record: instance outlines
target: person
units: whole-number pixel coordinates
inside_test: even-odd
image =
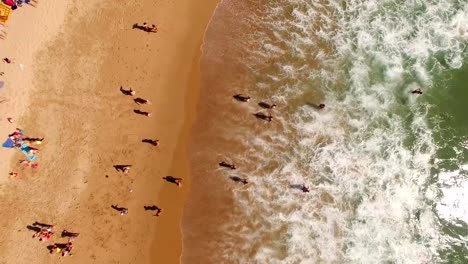
[[[167,176],[162,178],[167,181],[175,184],[180,187],[181,187],[182,182],[182,178],[176,178],[171,176]]]
[[[63,249],[62,254],[63,257],[68,256],[72,256],[71,250],[73,249],[73,246],[71,242],[68,242],[66,247]]]
[[[223,160],[220,164],[219,162],[219,166],[229,168],[232,170],[235,170],[236,168],[235,164],[230,164],[224,161]]]
[[[156,25],[152,24],[152,27],[151,28],[149,27],[146,28],[146,31],[150,33],[157,33],[158,29],[157,29]]]
[[[129,164],[128,166],[124,166],[122,167],[122,171],[124,174],[128,174],[131,167]]]
[[[265,102],[261,102],[260,101],[259,106],[266,109],[273,109],[277,107],[277,105],[275,104],[269,104]]]
[[[155,215],[153,216],[160,216],[161,212],[162,214],[162,209],[161,208],[157,208],[156,211]]]
[[[127,90],[125,90],[121,85],[120,90],[124,95],[134,96],[136,92],[130,88]]]
[[[259,112],[259,113],[254,114],[256,118],[257,117],[259,119],[260,119],[270,122],[274,119],[273,118],[271,114],[267,115],[263,113]]]
[[[132,165],[114,165],[113,167],[118,171],[120,171],[126,174],[128,174],[130,169]]]
[[[248,182],[246,178],[242,178],[244,179],[241,179],[241,181],[243,184],[247,184]]]
[[[33,236],[33,238],[39,237],[40,242],[41,241],[45,241],[49,240],[54,233],[53,234],[52,229],[48,228],[41,228],[40,230],[36,232]]]
[[[151,144],[151,145],[155,146],[155,147],[159,145],[159,140],[145,139],[143,139],[142,142]]]
[[[134,110],[135,113],[149,117],[151,116],[151,113],[149,112],[138,110]]]
[[[319,104],[318,108],[320,109],[324,109],[325,108],[325,104],[321,103],[322,104]]]
[[[180,187],[182,182],[182,179],[180,178],[175,178],[175,181],[176,185]]]
[[[3,58],[3,60],[4,62],[9,64],[12,63],[12,60],[8,58]]]
[[[421,94],[423,94],[422,90],[419,88],[417,89],[414,90],[410,92],[413,94],[423,95]]]
[[[79,233],[75,233],[67,231],[68,230],[63,230],[61,236],[62,237],[67,237],[69,238],[68,241],[70,243],[76,240],[76,239],[79,235]]]
[[[305,192],[309,192],[309,190],[304,184],[301,188],[301,191]]]
[[[236,100],[243,102],[249,102],[251,98],[250,96],[246,96],[241,94],[237,94],[233,96]]]
[[[127,215],[128,213],[128,209],[126,208],[122,208],[120,211],[120,215]]]
[[[152,104],[149,102],[150,101],[139,97],[134,99],[135,103],[139,104],[137,105],[146,104]]]

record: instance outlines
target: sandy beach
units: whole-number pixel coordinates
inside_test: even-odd
[[[2,148],[1,153],[0,207],[3,212],[0,222],[0,229],[4,234],[0,240],[0,263],[56,263],[64,261],[62,256],[49,254],[47,246],[54,243],[66,243],[67,239],[59,236],[63,230],[81,233],[74,243],[73,257],[66,260],[71,263],[178,263],[182,250],[180,226],[183,205],[190,187],[186,147],[195,113],[199,87],[199,57],[204,31],[218,1],[210,0],[201,5],[193,1],[159,2],[149,1],[116,3],[111,1],[57,1],[39,1],[37,7],[24,6],[15,11],[6,28],[7,36],[0,43],[0,56],[12,58],[13,63],[1,65],[5,87],[0,90],[1,131],[5,138],[17,128],[22,128],[27,136],[45,138],[37,156],[38,168],[24,167],[18,163],[25,157],[19,150]],[[31,238],[34,232],[26,227],[37,221],[55,225],[55,234],[47,243]],[[137,105],[131,96],[125,96],[118,90],[121,86],[135,90],[135,96],[150,100],[151,105]],[[131,28],[134,23],[157,24],[159,31],[155,34]],[[163,180],[166,175],[183,178],[182,188]],[[153,217],[154,212],[144,210],[144,206],[156,205],[164,210],[161,216]],[[130,173],[123,174],[112,167],[118,164],[132,164]],[[160,139],[160,145],[156,147],[141,142],[145,138]],[[111,205],[128,208],[128,215],[121,216]],[[152,112],[150,117],[135,114],[134,110]],[[9,172],[18,172],[18,177],[10,177]],[[13,117],[13,123],[8,123],[6,117]]]

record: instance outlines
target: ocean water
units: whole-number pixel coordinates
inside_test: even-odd
[[[193,175],[193,189],[184,219],[184,251],[182,259],[185,263],[468,263],[468,129],[467,109],[468,57],[468,1],[331,0],[327,1],[295,0],[224,0],[217,9],[206,35],[202,61],[203,84],[199,114],[192,145]],[[252,114],[258,112],[270,112],[275,120],[270,123],[255,119]],[[236,163],[238,169],[234,171],[220,169],[216,163],[223,160]],[[248,103],[239,103],[231,98],[236,93],[249,94],[253,99]],[[278,105],[277,109],[265,111],[256,104],[261,101],[273,102]],[[231,181],[232,177],[247,178],[250,184],[244,185]],[[306,184],[311,191],[305,194],[293,186]],[[413,95],[410,91],[420,88],[424,95]],[[316,109],[319,103],[327,104],[325,109]]]

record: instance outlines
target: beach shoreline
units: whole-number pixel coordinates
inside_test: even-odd
[[[7,235],[0,242],[0,252],[7,264],[20,258],[23,262],[42,263],[58,263],[61,257],[48,254],[46,247],[49,243],[63,242],[58,234],[48,243],[41,243],[31,238],[32,232],[24,227],[36,221],[55,224],[57,234],[63,229],[79,233],[71,263],[152,263],[159,261],[178,264],[182,249],[180,223],[184,202],[190,187],[190,181],[186,149],[198,93],[200,47],[207,24],[218,1],[214,0],[202,6],[186,0],[175,3],[153,3],[147,0],[137,4],[126,3],[113,8],[100,1],[88,1],[84,3],[70,3],[64,11],[63,18],[55,24],[61,35],[53,40],[49,39],[30,55],[35,77],[23,88],[31,93],[11,94],[31,98],[30,102],[25,99],[20,102],[26,110],[22,116],[17,105],[8,105],[19,114],[9,129],[1,132],[10,133],[17,127],[23,128],[28,136],[44,136],[45,140],[38,155],[39,168],[36,170],[18,165],[21,155],[14,150],[3,149],[2,155],[13,155],[9,168],[2,168],[2,176],[13,170],[20,172],[18,178],[9,178],[1,182],[2,207],[7,211],[2,221],[2,229]],[[130,98],[119,93],[119,86],[130,87],[137,91],[136,96],[151,100],[152,105],[136,106]],[[133,22],[145,22],[158,24],[159,33],[152,34],[132,29]],[[130,163],[134,166],[128,176],[114,171],[112,165]],[[183,187],[179,188],[161,179],[167,175],[183,178]],[[163,214],[156,218],[142,208],[150,205],[156,205],[163,208]],[[145,138],[157,138],[161,142],[157,149],[140,141]],[[129,207],[129,215],[120,216],[110,205]],[[132,112],[136,108],[153,113],[150,117],[139,116]],[[24,36],[15,40],[14,46],[28,38]],[[24,22],[32,19],[15,14]],[[40,4],[31,13],[45,7]],[[42,15],[55,9],[51,6]],[[20,243],[23,247],[11,247]],[[19,230],[12,233],[7,230]]]

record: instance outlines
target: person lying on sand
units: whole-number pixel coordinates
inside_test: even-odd
[[[41,230],[40,230],[33,235],[33,238],[39,237],[40,242],[41,241],[45,241],[49,240],[54,233],[45,228],[41,228]]]

